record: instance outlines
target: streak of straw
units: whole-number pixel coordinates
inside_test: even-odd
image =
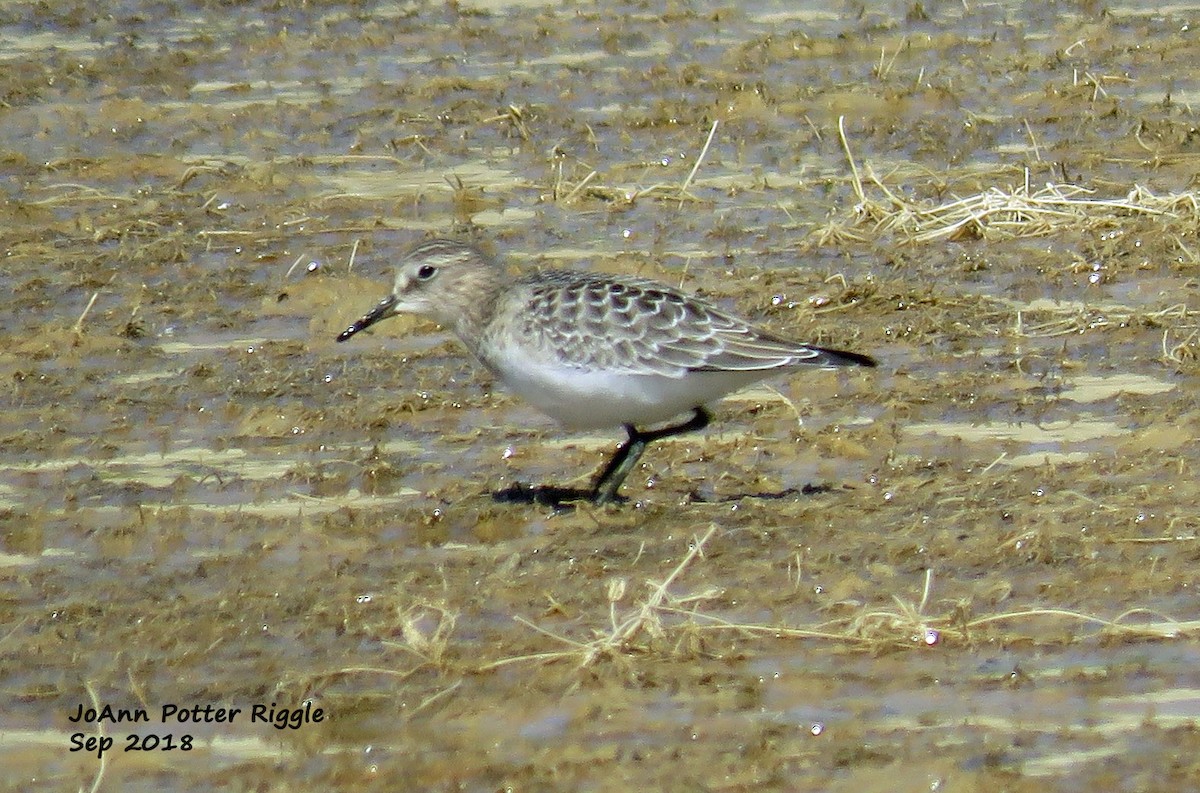
[[[706,157],[715,135],[719,124],[719,120],[714,120],[704,144],[691,171],[679,189],[679,195],[681,199],[688,195],[688,188],[692,183],[698,171]]]
[[[882,82],[891,72],[895,65],[896,61],[907,45],[907,40],[902,45],[897,48],[890,59],[886,59],[886,46],[881,47],[879,60],[874,70],[875,77]]]
[[[784,394],[774,386],[766,383],[762,384],[766,390],[772,393],[783,403],[788,406],[795,418],[798,427],[802,428],[804,425],[803,417],[799,409],[794,400]]]
[[[839,139],[850,170],[850,181],[855,200],[851,219],[832,219],[816,232],[818,244],[842,241],[859,241],[886,234],[895,234],[907,243],[914,244],[965,236],[1000,237],[1023,237],[1044,236],[1071,229],[1111,227],[1130,215],[1157,217],[1190,229],[1200,222],[1200,192],[1157,194],[1135,183],[1123,197],[1100,197],[1096,191],[1079,185],[1050,183],[1034,190],[1027,170],[1024,184],[1014,187],[994,187],[977,194],[938,204],[916,202],[892,190],[866,165],[866,182],[852,151],[842,116],[838,122]],[[1026,127],[1036,154],[1040,160],[1040,147],[1030,127]],[[868,182],[880,195],[880,199],[868,194]]]
[[[563,173],[565,154],[556,148],[554,169],[555,179],[551,189],[551,196],[556,204],[568,205],[586,191],[593,197],[616,204],[632,205],[642,198],[652,199],[698,200],[695,196],[690,195],[687,190],[706,156],[716,130],[715,121],[708,138],[687,179],[678,188],[660,182],[644,188],[614,186],[595,183],[600,174],[598,170],[592,169],[568,191],[564,193],[567,183]]]
[[[1039,143],[1027,119],[1023,119],[1023,123],[1033,149],[1036,161],[1042,162]]]
[[[559,202],[566,205],[571,202],[589,183],[593,181],[598,174],[596,170],[592,170],[565,196]]]
[[[400,616],[399,630],[402,641],[382,641],[383,646],[403,650],[417,657],[418,663],[408,669],[402,670],[371,666],[350,666],[324,673],[320,677],[328,680],[355,675],[380,675],[392,678],[397,682],[406,680],[420,670],[427,668],[442,669],[457,621],[457,614],[437,604],[417,604],[405,610]],[[459,680],[429,696],[407,714],[409,718],[458,689],[463,682]],[[435,623],[431,630],[421,627],[430,618]]]
[[[99,766],[90,788],[90,793],[97,793],[101,786],[107,768],[108,760],[107,753],[100,757]],[[102,709],[97,695],[91,681],[85,681],[85,688],[88,694],[94,709],[98,712]],[[97,721],[97,738],[104,738],[105,734],[104,721],[99,719]]]
[[[1141,311],[1131,307],[1111,306],[1101,308],[1072,305],[1039,309],[1035,312],[1026,309],[1018,312],[1014,327],[1014,334],[1028,338],[1076,335],[1088,331],[1110,328],[1121,328],[1138,322],[1161,323],[1167,320],[1186,322],[1200,316],[1200,311],[1189,310],[1185,304],[1175,304],[1162,309],[1151,311]],[[1031,313],[1048,317],[1041,322],[1030,322]],[[1186,356],[1186,351],[1175,350],[1177,355]],[[1192,326],[1185,326],[1174,330],[1186,329]],[[1170,354],[1167,359],[1175,360]]]
[[[718,529],[714,523],[703,536],[692,541],[686,555],[663,581],[651,584],[651,593],[629,612],[620,618],[610,609],[611,628],[607,634],[588,642],[583,642],[553,633],[518,615],[515,620],[548,637],[567,646],[571,649],[533,654],[504,659],[481,666],[482,671],[526,661],[550,661],[568,658],[578,658],[580,667],[589,666],[602,657],[629,650],[635,637],[643,632],[656,639],[665,634],[659,614],[679,612],[679,604],[689,604],[712,597],[710,592],[681,597],[670,594],[670,587],[696,559],[703,558],[703,547]],[[616,597],[610,587],[610,605]]]
[[[648,187],[615,186],[593,183],[599,172],[593,170],[565,196],[562,196],[563,185],[561,155],[555,155],[560,159],[555,169],[556,174],[555,183],[551,187],[551,193],[557,203],[566,203],[572,200],[586,188],[592,197],[615,204],[633,205],[640,199],[674,200],[682,203],[686,201],[701,202],[699,198],[688,192],[707,157],[719,126],[719,120],[713,122],[705,141],[689,174],[681,184],[656,183]]]
[[[21,629],[28,623],[28,618],[23,618],[14,625],[11,628],[7,633],[0,637],[0,648]]]
[[[290,277],[295,269],[305,257],[306,255],[304,252],[297,257],[285,273],[285,280]]]
[[[322,676],[323,680],[331,680],[341,677],[353,675],[379,675],[395,679],[390,684],[405,680],[422,668],[423,664],[416,667],[403,671],[377,667],[360,666],[343,668]],[[415,708],[406,712],[406,718],[410,719],[429,706],[451,694],[462,686],[464,680],[460,679],[424,698]]]
[[[1106,631],[1132,637],[1170,639],[1200,632],[1200,620],[1184,621],[1142,608],[1130,609],[1111,619],[1070,609],[1032,607],[967,619],[962,603],[952,605],[944,615],[929,614],[934,585],[933,571],[927,568],[919,600],[914,603],[893,595],[894,608],[865,607],[853,615],[808,626],[739,623],[700,611],[690,606],[707,595],[676,599],[668,595],[667,588],[699,554],[703,543],[713,534],[711,528],[667,579],[656,587],[649,598],[622,619],[610,615],[612,627],[603,637],[586,643],[552,633],[518,616],[517,621],[556,641],[568,645],[569,649],[502,659],[482,667],[484,671],[523,661],[550,661],[573,657],[581,659],[580,666],[588,665],[603,655],[630,649],[632,637],[645,629],[657,638],[664,634],[661,619],[663,615],[677,615],[686,618],[691,629],[713,632],[732,632],[747,636],[767,636],[779,639],[814,639],[861,646],[876,652],[885,647],[906,648],[937,645],[949,640],[967,644],[976,630],[1002,623],[1017,623],[1048,619],[1065,620],[1100,626]],[[1152,621],[1129,625],[1129,618],[1151,616]],[[1019,638],[1018,634],[1010,633],[1007,638]]]
[[[463,681],[459,679],[449,686],[433,694],[426,698],[407,714],[410,719],[418,713],[439,700],[449,695],[461,686]]]
[[[1107,541],[1111,544],[1157,544],[1187,542],[1192,542],[1200,539],[1200,536],[1194,534],[1188,535],[1149,537],[1116,538]]]
[[[63,194],[36,201],[27,202],[29,206],[53,206],[84,201],[98,201],[129,204],[134,203],[137,199],[127,196],[103,192],[97,188],[86,185],[74,183],[61,183],[55,185],[47,186],[47,190],[64,190]]]
[[[73,332],[76,337],[81,336],[83,332],[83,324],[98,298],[99,292],[95,291],[91,296],[88,302],[73,327]]]
[[[687,612],[695,618],[707,622],[709,630],[734,631],[748,635],[768,635],[778,638],[819,639],[867,646],[877,649],[883,646],[904,647],[941,643],[944,639],[967,642],[973,630],[1003,622],[1026,621],[1045,618],[1063,619],[1101,626],[1106,630],[1127,636],[1169,639],[1200,631],[1200,620],[1181,621],[1160,613],[1140,608],[1130,609],[1111,619],[1068,609],[1048,608],[1028,608],[965,620],[953,610],[945,616],[930,616],[925,614],[932,591],[932,572],[927,569],[921,600],[914,604],[894,596],[895,609],[865,609],[855,615],[809,627],[797,627],[774,625],[740,624],[701,613]],[[1155,621],[1138,624],[1126,624],[1125,619],[1145,615],[1153,616]]]
[[[1164,330],[1162,344],[1163,358],[1178,365],[1183,365],[1200,359],[1200,345],[1196,343],[1200,336],[1200,330],[1193,329],[1182,341],[1171,343],[1169,339],[1173,330],[1182,330],[1169,328]]]
[[[851,170],[852,187],[859,206],[865,206],[867,201],[860,174],[845,133],[845,116],[839,116],[838,123],[839,139]]]

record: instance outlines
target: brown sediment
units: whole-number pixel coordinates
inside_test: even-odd
[[[1197,277],[1194,42],[1181,11],[1022,9],[1019,24],[996,5],[831,18],[779,6],[712,10],[461,3],[434,8],[283,3],[188,9],[175,20],[60,3],[0,11],[0,296],[0,714],[0,790],[52,775],[74,788],[320,787],[324,789],[893,789],[940,786],[1014,790],[1187,788],[1194,777],[1200,322]],[[678,282],[794,338],[874,355],[880,370],[778,379],[720,403],[711,431],[654,444],[627,483],[630,505],[561,514],[491,499],[516,481],[584,486],[621,434],[568,435],[499,390],[443,330],[401,317],[337,346],[332,338],[391,285],[389,256],[432,234],[465,237],[525,267],[586,267]],[[319,704],[332,718],[286,731],[246,721],[186,726],[198,748],[173,755],[71,752],[69,712],[94,701],[115,706]],[[137,731],[181,735],[180,725],[152,724]]]

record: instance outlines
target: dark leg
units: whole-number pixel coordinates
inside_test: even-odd
[[[624,480],[636,464],[649,443],[659,439],[702,429],[708,425],[712,415],[703,407],[694,408],[693,416],[684,423],[648,432],[639,431],[632,425],[624,425],[629,438],[619,448],[597,478],[590,497],[591,501],[599,506],[617,500],[617,492]]]
[[[612,502],[617,498],[617,491],[621,484],[644,451],[646,442],[633,425],[624,425],[628,435],[627,440],[620,446],[596,479],[590,498],[593,503],[600,505]]]

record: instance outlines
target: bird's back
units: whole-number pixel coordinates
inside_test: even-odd
[[[764,378],[771,370],[801,366],[874,366],[869,357],[793,342],[721,310],[705,300],[650,280],[565,270],[551,270],[528,275],[517,282],[497,309],[492,331],[500,331],[548,363],[554,361],[564,366],[626,374],[656,375],[679,378],[690,372],[761,372]]]

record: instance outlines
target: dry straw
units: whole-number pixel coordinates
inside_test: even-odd
[[[1181,233],[1200,221],[1200,197],[1194,192],[1156,194],[1135,183],[1124,197],[1100,197],[1095,190],[1076,185],[1048,183],[1039,189],[1031,186],[1027,168],[1024,183],[1016,187],[993,187],[977,194],[941,203],[917,202],[891,189],[866,165],[866,179],[881,195],[880,199],[869,194],[845,134],[844,117],[838,120],[839,137],[851,171],[852,185],[856,199],[851,223],[833,220],[817,231],[818,243],[825,244],[841,240],[861,240],[890,233],[909,245],[940,240],[970,238],[1008,238],[1044,236],[1067,230],[1114,228],[1130,216],[1154,216]],[[1178,246],[1192,257],[1177,235]]]
[[[648,582],[649,593],[624,614],[618,614],[614,605],[624,596],[625,581],[611,581],[608,585],[611,625],[590,641],[581,641],[553,633],[518,615],[514,619],[561,644],[566,648],[502,659],[482,666],[481,671],[526,661],[572,660],[582,667],[623,655],[660,653],[666,645],[679,649],[694,644],[691,640],[703,633],[732,633],[747,637],[818,640],[859,647],[872,652],[939,645],[946,642],[962,645],[995,637],[1000,627],[1003,640],[1035,639],[1040,631],[1022,630],[1021,625],[1054,620],[1097,626],[1103,634],[1137,638],[1172,639],[1200,632],[1200,621],[1182,621],[1144,609],[1131,609],[1111,619],[1072,610],[1049,607],[1032,607],[976,616],[967,602],[948,603],[943,614],[930,614],[934,577],[932,570],[926,570],[920,599],[914,602],[893,595],[891,607],[863,606],[851,615],[810,625],[738,623],[702,612],[698,606],[720,594],[710,590],[681,595],[672,592],[687,570],[704,560],[703,550],[718,528],[714,525],[701,537],[693,539],[683,559],[662,582]],[[1073,641],[1084,638],[1071,633]]]

